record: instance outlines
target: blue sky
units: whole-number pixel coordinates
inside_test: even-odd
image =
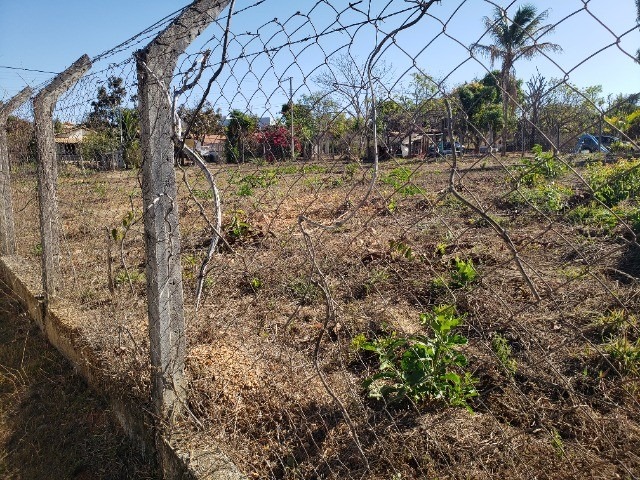
[[[231,45],[230,56],[235,59],[244,48],[245,54],[259,52],[264,45],[279,46],[286,43],[286,37],[300,41],[291,48],[278,50],[271,58],[261,55],[252,60],[238,59],[232,71],[225,69],[210,99],[223,113],[230,108],[249,109],[258,114],[274,112],[287,100],[288,83],[279,83],[292,75],[296,97],[319,89],[312,81],[322,69],[326,59],[336,58],[336,48],[344,54],[351,37],[354,43],[349,51],[354,61],[354,68],[365,59],[383,35],[403,21],[413,18],[408,13],[388,17],[376,26],[327,34],[318,40],[302,41],[308,36],[336,26],[336,13],[328,4],[310,0],[287,1],[277,0],[254,1],[236,0],[236,10],[257,5],[233,17],[232,31],[239,36]],[[56,2],[37,0],[0,0],[0,100],[5,100],[27,85],[39,85],[52,77],[52,73],[41,73],[3,68],[12,67],[55,72],[61,71],[86,52],[91,58],[113,47],[186,4],[175,0],[115,0],[103,1],[65,0]],[[591,0],[585,4],[582,0],[542,0],[533,2],[539,11],[550,9],[548,23],[560,23],[547,40],[562,45],[563,52],[516,64],[518,77],[527,80],[538,70],[549,78],[564,77],[567,71],[570,82],[580,87],[602,85],[605,93],[631,93],[640,91],[640,67],[620,49],[633,55],[640,46],[640,33],[637,28],[635,0]],[[492,14],[490,2],[483,0],[445,0],[431,7],[429,15],[411,29],[400,33],[395,43],[383,55],[398,82],[417,69],[436,78],[446,78],[447,88],[483,75],[490,66],[487,59],[471,59],[466,47],[476,41],[489,42],[487,36],[481,39],[484,29],[481,17]],[[383,17],[412,5],[404,0],[370,0],[359,3],[360,12],[350,11],[340,17],[340,24],[362,21],[366,15]],[[193,51],[206,47],[214,50],[213,59],[219,52],[215,42],[205,43],[214,36],[219,36],[220,28],[212,27],[203,34]],[[495,0],[511,12],[523,2]],[[115,56],[93,67],[97,69],[123,58]],[[335,0],[330,3],[340,10],[348,2]],[[310,14],[308,18],[293,15],[298,11]],[[127,81],[133,85],[134,77],[130,72]],[[88,101],[94,91],[84,94]]]

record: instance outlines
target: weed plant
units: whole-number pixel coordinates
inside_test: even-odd
[[[534,154],[534,159],[522,158],[521,165],[517,168],[522,171],[517,180],[518,185],[524,185],[528,187],[533,187],[552,179],[560,177],[567,169],[566,165],[558,160],[552,152],[544,152],[541,145],[536,145],[531,149]]]
[[[478,275],[473,262],[472,259],[464,260],[457,257],[453,261],[450,286],[452,288],[464,288],[476,281]]]
[[[386,175],[381,178],[381,182],[394,188],[394,191],[405,197],[424,193],[422,189],[412,183],[413,172],[409,169],[405,167],[399,167],[394,169]]]
[[[369,341],[362,335],[354,339],[353,346],[357,349],[374,353],[378,359],[378,371],[364,381],[363,386],[370,398],[383,401],[390,405],[399,405],[409,402],[416,404],[426,401],[442,402],[452,406],[463,406],[469,409],[468,400],[477,395],[474,385],[475,381],[469,372],[464,371],[468,360],[458,349],[467,343],[467,339],[453,330],[462,323],[463,318],[457,314],[454,305],[441,305],[434,308],[432,312],[420,315],[420,323],[431,331],[432,335],[418,334],[407,336],[399,336],[394,333],[385,337]]]
[[[588,182],[593,192],[594,197],[609,207],[612,207],[627,199],[635,199],[640,193],[640,160],[634,160],[630,161],[622,159],[613,164],[607,164],[597,163],[588,166]]]
[[[496,355],[500,363],[510,376],[515,375],[517,368],[517,363],[512,354],[512,350],[508,340],[503,336],[497,333],[493,338],[491,344],[492,350]]]
[[[544,213],[549,214],[559,213],[565,210],[569,207],[571,198],[575,193],[572,188],[553,182],[540,184],[529,187],[522,186],[508,195],[505,201],[512,207],[523,209],[532,206]]]

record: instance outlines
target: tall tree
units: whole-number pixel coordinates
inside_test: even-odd
[[[281,111],[281,117],[280,122],[285,125],[288,132],[289,144],[289,155],[291,158],[291,135],[292,117],[293,119],[293,134],[294,142],[299,141],[302,146],[302,154],[304,158],[310,158],[312,151],[312,142],[314,134],[314,122],[313,113],[310,107],[306,105],[298,103],[287,103],[282,106]],[[294,146],[294,154],[295,152],[295,144]]]
[[[493,132],[495,132],[503,126],[503,118],[500,109],[501,97],[499,88],[495,81],[495,73],[488,73],[483,79],[462,85],[456,91],[463,112],[466,120],[463,126],[465,135],[470,133],[473,139],[476,153],[479,152],[480,145],[482,138],[491,143],[493,142]]]
[[[378,62],[371,72],[371,86],[367,73],[367,66],[349,54],[342,54],[332,58],[327,64],[327,68],[314,77],[313,81],[320,86],[326,96],[331,98],[341,109],[349,119],[353,119],[354,136],[360,138],[355,152],[359,157],[363,152],[365,145],[370,143],[371,135],[367,122],[371,113],[371,90],[373,89],[378,100],[387,96],[389,92],[385,86],[388,82],[390,77],[390,67],[383,62]]]
[[[539,127],[540,112],[544,105],[545,100],[547,99],[548,81],[545,77],[538,72],[538,73],[529,80],[526,84],[527,89],[525,93],[525,111],[528,113],[531,127],[528,147],[531,148],[537,143],[537,134]]]
[[[331,145],[330,149],[334,151],[337,144],[344,144],[348,143],[344,137],[346,130],[346,119],[344,113],[340,112],[341,108],[339,104],[327,93],[320,92],[316,92],[306,95],[301,95],[300,104],[306,108],[311,114],[311,120],[309,124],[316,150],[319,159],[322,152],[322,143]]]
[[[190,108],[183,105],[178,108],[178,114],[183,122],[183,134],[186,130],[187,125],[189,125],[191,134],[200,142],[204,142],[205,136],[215,134],[220,135],[224,134],[224,126],[222,122],[222,117],[220,113],[215,111],[213,107],[209,102],[205,102],[203,106],[197,114],[195,114],[195,108]]]
[[[33,123],[18,117],[11,115],[7,119],[7,135],[9,163],[13,166],[30,161],[35,160],[37,156],[37,152],[34,127]]]
[[[552,145],[544,145],[550,146],[557,150],[564,150],[571,149],[575,144],[574,140],[582,133],[587,132],[597,133],[601,116],[601,110],[604,104],[601,85],[581,88],[570,84],[562,79],[550,79],[549,87],[545,96],[545,100],[539,112],[539,122],[540,130],[546,133],[547,138],[552,141]]]
[[[139,140],[139,119],[137,109],[125,108],[121,110],[119,121],[120,123],[120,140],[124,164],[128,168],[136,168],[140,166],[141,160],[141,156]]]
[[[88,115],[87,122],[92,128],[98,128],[117,125],[120,115],[117,109],[121,106],[126,95],[123,78],[112,76],[107,79],[107,86],[100,86],[98,90],[96,100],[91,102],[92,110]]]
[[[500,79],[501,89],[503,93],[503,109],[504,125],[502,131],[502,156],[506,155],[506,148],[508,128],[508,120],[511,114],[515,109],[516,87],[514,64],[521,59],[530,59],[540,53],[548,51],[558,51],[562,48],[555,43],[540,42],[541,38],[553,30],[553,26],[542,24],[548,16],[548,10],[538,13],[536,7],[531,4],[524,4],[517,9],[512,19],[507,15],[507,10],[501,7],[495,7],[493,17],[484,17],[484,24],[494,43],[490,45],[482,45],[477,43],[472,46],[472,51],[476,51],[489,57],[492,67],[497,60],[501,60]]]
[[[227,161],[233,163],[245,163],[245,155],[247,150],[252,151],[253,147],[252,137],[256,130],[258,125],[258,121],[257,117],[245,113],[239,110],[232,110],[228,118],[228,124],[226,128],[227,141],[225,147]]]

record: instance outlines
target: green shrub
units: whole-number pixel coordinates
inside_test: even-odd
[[[270,169],[257,174],[250,174],[241,178],[239,182],[239,188],[237,194],[239,196],[249,196],[253,195],[253,189],[258,188],[265,188],[277,184],[277,179],[276,177],[277,173],[274,169]]]
[[[608,164],[596,163],[588,166],[588,181],[589,185],[593,191],[594,197],[606,205],[612,207],[625,200],[637,197],[640,193],[640,160],[626,161],[628,160],[620,160],[613,164]]]
[[[269,169],[268,171],[273,173],[274,176],[288,175],[297,173],[299,169],[300,168],[296,165],[282,165],[284,166],[280,166]]]
[[[251,236],[253,232],[252,226],[250,224],[244,211],[240,210],[237,210],[232,213],[229,223],[223,226],[224,231],[232,243],[246,238]]]
[[[418,334],[402,337],[395,334],[371,341],[366,340],[363,335],[357,336],[352,343],[353,347],[376,354],[378,358],[378,371],[362,383],[370,398],[386,401],[390,405],[408,402],[439,401],[452,406],[464,406],[469,409],[467,400],[477,395],[474,385],[475,381],[469,372],[463,371],[467,364],[467,358],[459,351],[459,347],[467,343],[467,338],[452,331],[464,320],[456,314],[455,307],[450,305],[441,305],[434,308],[432,312],[420,315],[420,322],[431,330],[432,336]]]
[[[374,270],[370,272],[370,273],[366,281],[362,285],[361,292],[362,296],[366,296],[370,294],[376,287],[376,286],[389,280],[389,274],[384,270]]]
[[[303,278],[297,278],[289,282],[286,288],[287,292],[290,296],[298,301],[302,305],[310,305],[321,298],[322,293],[319,287],[311,281]]]
[[[239,196],[252,196],[253,194],[253,190],[250,185],[245,183],[241,183],[238,189],[237,194]]]
[[[386,175],[381,178],[381,182],[394,188],[395,191],[404,196],[409,196],[423,193],[422,189],[411,183],[413,174],[411,170],[405,167],[399,167],[394,169]]]
[[[621,309],[614,309],[596,319],[596,326],[602,329],[602,337],[606,342],[604,349],[620,373],[623,375],[629,374],[634,376],[640,374],[640,340],[637,329],[638,323],[636,317]]]
[[[629,154],[634,152],[634,147],[631,143],[622,141],[616,141],[609,146],[610,151],[614,153],[625,154]]]
[[[509,195],[507,202],[511,205],[516,207],[525,208],[531,205],[545,213],[558,213],[566,209],[569,205],[569,201],[575,192],[570,188],[553,182],[546,184],[539,184],[532,187],[521,187]]]
[[[573,222],[596,227],[609,231],[613,230],[617,226],[619,222],[618,218],[611,209],[602,206],[594,202],[588,205],[580,205],[571,210],[568,214],[568,218]]]
[[[241,183],[247,183],[251,188],[262,187],[266,187],[274,185],[277,183],[276,174],[275,170],[267,170],[257,174],[250,174],[245,176],[241,179]]]
[[[193,196],[199,199],[205,200],[212,199],[213,195],[213,194],[212,190],[205,190],[194,188],[192,191]]]
[[[630,226],[636,235],[640,234],[640,208],[635,208],[627,212],[626,218],[630,225]]]
[[[411,246],[407,244],[400,240],[395,240],[393,239],[389,241],[391,254],[397,254],[404,258],[408,260],[412,260],[414,258],[414,254]]]
[[[304,165],[301,169],[301,173],[305,175],[308,174],[322,174],[327,172],[327,167],[318,165]]]
[[[344,175],[346,176],[348,180],[352,180],[354,177],[356,173],[360,168],[360,165],[357,163],[347,163],[349,164],[345,165],[344,171]]]
[[[533,187],[549,179],[557,178],[563,174],[567,168],[565,164],[561,162],[554,156],[553,152],[543,152],[541,145],[534,145],[532,151],[535,156],[533,159],[525,158],[522,159],[518,169],[522,171],[517,180],[518,185],[523,184],[529,187]]]
[[[637,326],[637,318],[633,315],[629,315],[624,309],[613,309],[598,318],[595,323],[596,326],[601,329],[602,335],[603,338],[612,339],[620,335],[626,335],[627,331],[635,329]]]
[[[146,281],[146,277],[144,272],[134,269],[129,271],[122,269],[116,274],[114,282],[116,286],[120,286],[126,283],[130,282],[134,284],[144,284]]]

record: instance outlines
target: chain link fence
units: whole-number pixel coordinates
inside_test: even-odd
[[[60,239],[58,295],[82,307],[91,319],[82,328],[88,342],[106,359],[122,392],[148,404],[153,390],[147,302],[152,274],[159,286],[156,308],[171,291],[170,327],[184,323],[183,346],[173,346],[181,379],[172,378],[181,414],[174,421],[190,428],[189,445],[218,444],[248,478],[635,478],[640,475],[639,375],[640,341],[638,337],[640,192],[638,95],[605,95],[599,88],[574,85],[580,70],[613,55],[637,74],[637,21],[618,31],[599,15],[603,1],[566,1],[559,16],[508,2],[481,1],[485,23],[469,1],[308,2],[294,7],[264,0],[252,4],[231,1],[177,61],[169,79],[163,77],[141,50],[171,23],[184,9],[92,60],[93,68],[59,99],[54,111]],[[32,106],[24,105],[8,121],[8,146],[18,254],[37,270],[42,255]],[[601,44],[585,40],[576,64],[564,63],[556,37],[578,25],[607,32]],[[148,239],[151,220],[171,226],[156,242]],[[148,264],[168,244],[166,272]],[[518,75],[530,59],[541,67],[528,78]],[[176,194],[158,193],[175,171]],[[172,147],[153,151],[156,130]],[[156,96],[144,93],[142,80],[158,87]],[[164,111],[171,128],[152,115]],[[166,170],[149,171],[151,159]]]

